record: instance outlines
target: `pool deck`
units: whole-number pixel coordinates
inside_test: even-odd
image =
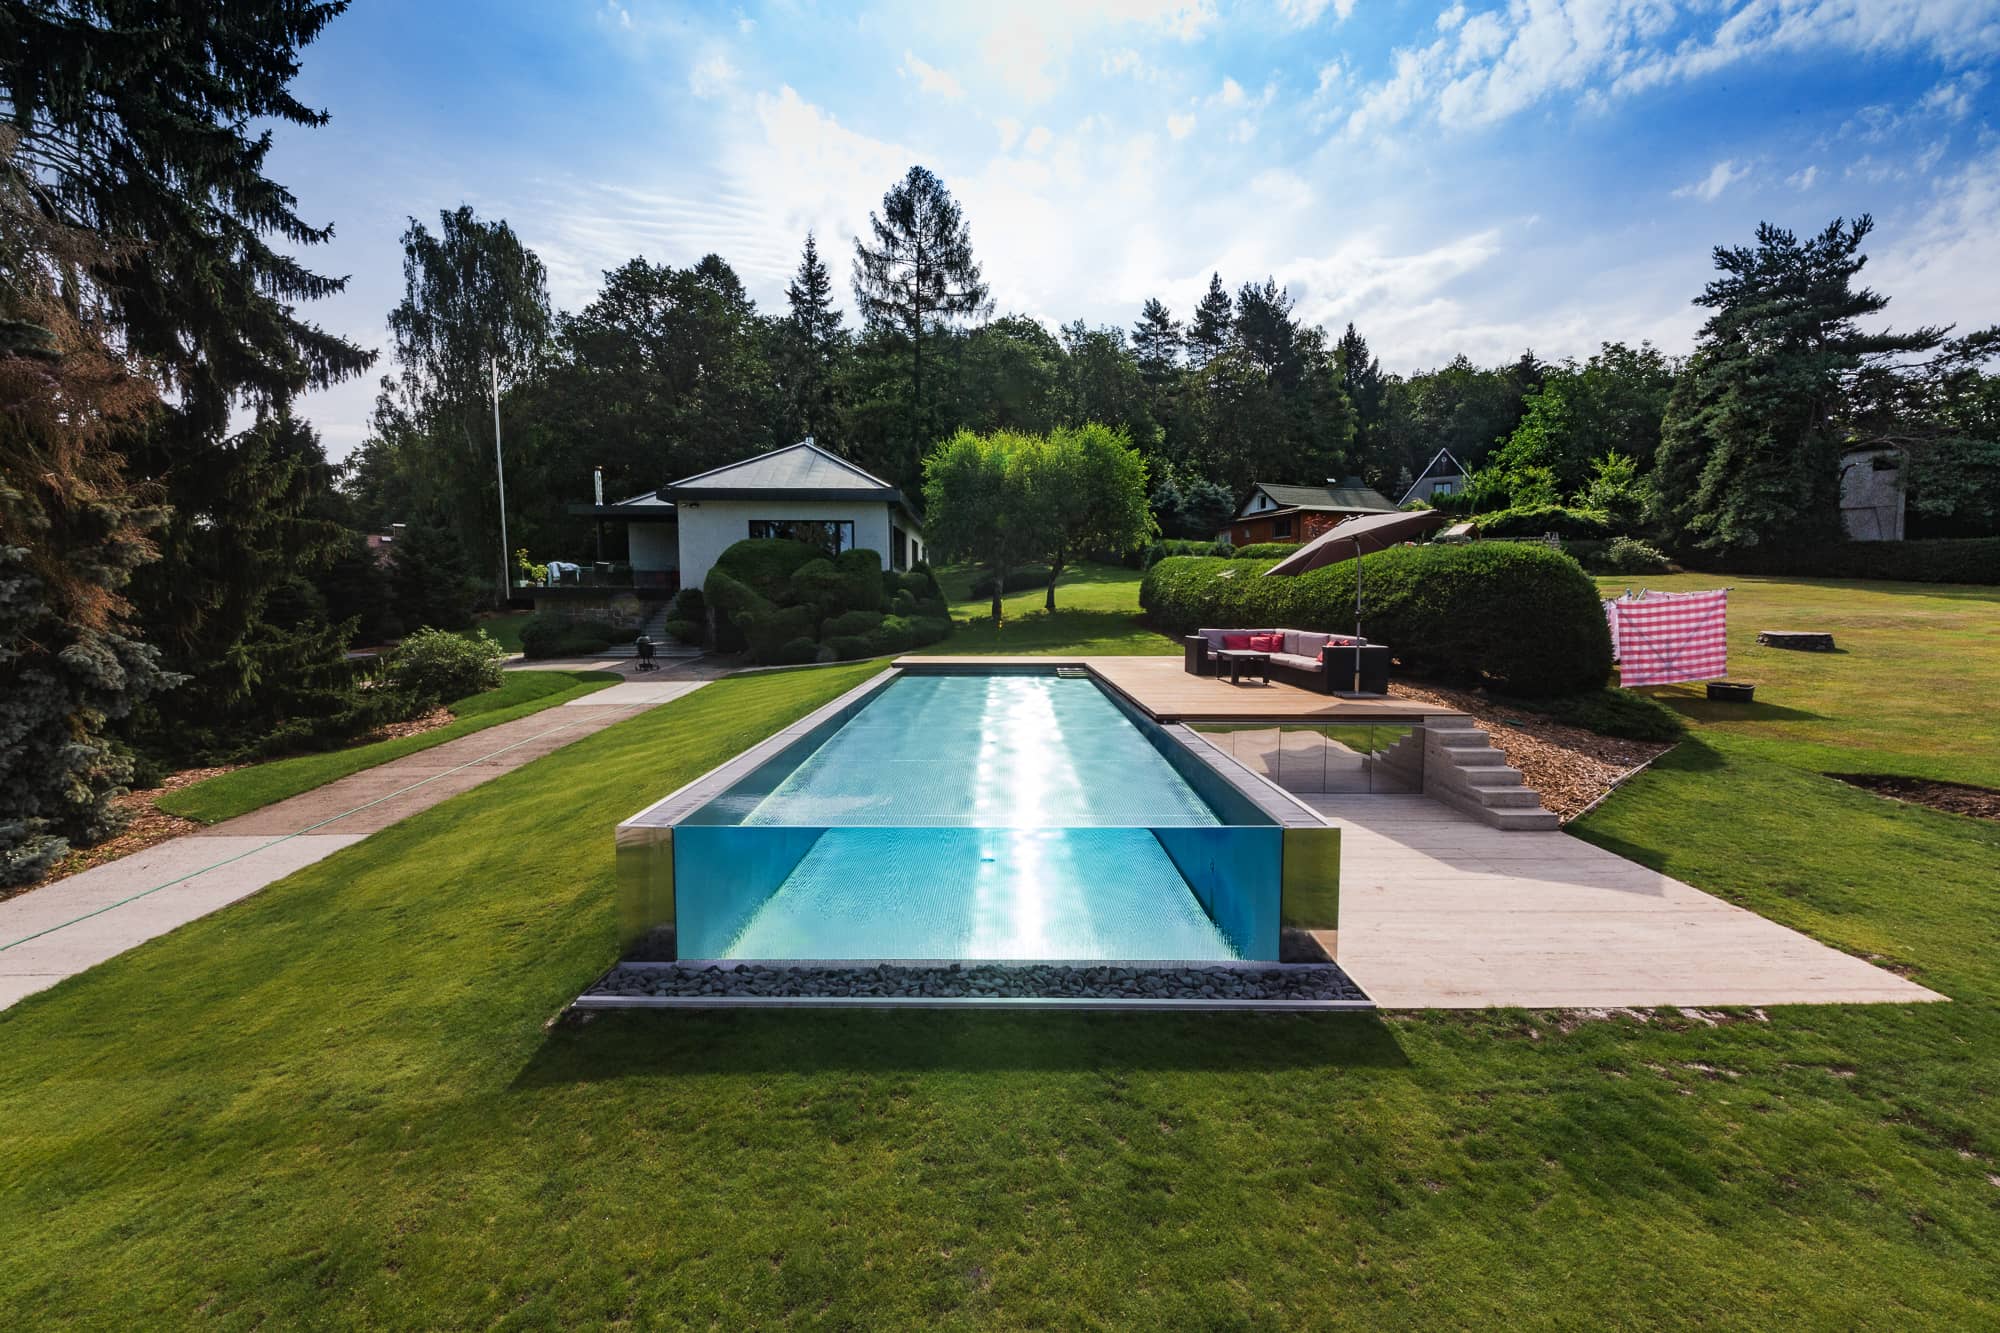
[[[1500,832],[1423,796],[1304,795],[1300,799],[1342,830],[1342,889],[1336,953],[1341,967],[1384,1009],[1516,1007],[1580,1009],[1753,1006],[1806,1003],[1904,1003],[1942,1000],[1944,996],[1729,902],[1562,832]]]
[[[1052,669],[1056,667],[1082,667],[1159,722],[1215,723],[1250,722],[1410,722],[1433,716],[1458,716],[1455,710],[1401,698],[1328,696],[1286,684],[1247,679],[1235,686],[1225,678],[1193,676],[1185,671],[1181,656],[912,656],[896,658],[894,665],[907,671]]]

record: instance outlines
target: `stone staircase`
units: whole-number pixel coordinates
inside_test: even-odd
[[[673,604],[670,600],[647,604],[645,616],[624,642],[614,644],[595,656],[606,658],[636,658],[637,650],[634,642],[642,633],[654,641],[656,659],[690,658],[701,655],[701,648],[684,644],[673,638],[666,630],[665,625],[671,614]]]
[[[1559,816],[1542,808],[1539,793],[1524,783],[1523,775],[1507,763],[1504,753],[1493,746],[1487,733],[1465,717],[1434,717],[1379,756],[1377,761],[1407,770],[1421,764],[1423,794],[1461,810],[1500,830],[1543,831],[1559,828]]]

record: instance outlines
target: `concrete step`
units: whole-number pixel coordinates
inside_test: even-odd
[[[1534,789],[1521,786],[1506,788],[1471,788],[1474,798],[1487,809],[1512,808],[1540,809],[1540,795]]]
[[[1509,765],[1487,766],[1461,770],[1468,785],[1476,789],[1488,789],[1507,788],[1522,785],[1524,780],[1521,773]]]
[[[1489,809],[1480,816],[1491,826],[1506,831],[1552,831],[1560,828],[1560,818],[1553,812],[1537,808],[1533,809]]]

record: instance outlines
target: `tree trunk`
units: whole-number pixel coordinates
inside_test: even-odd
[[[1002,602],[1007,571],[1004,566],[994,566],[994,581],[991,602],[991,617],[996,626],[1001,622],[1003,613]]]
[[[1045,611],[1052,612],[1056,611],[1055,592],[1056,583],[1065,566],[1063,561],[1060,557],[1052,561],[1049,581],[1047,585],[1045,603]]]

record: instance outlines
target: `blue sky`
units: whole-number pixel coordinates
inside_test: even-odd
[[[1878,220],[1867,279],[1892,296],[1896,323],[2000,322],[2000,0],[1532,0],[1448,8],[1374,0],[1025,0],[1002,5],[752,3],[706,6],[622,0],[412,4],[359,0],[304,56],[298,91],[333,117],[323,130],[282,132],[272,163],[311,219],[334,221],[337,240],[311,257],[321,270],[353,275],[350,291],[313,309],[324,325],[385,348],[385,314],[401,293],[399,231],[461,202],[509,220],[548,265],[555,303],[573,309],[592,298],[602,271],[636,254],[679,265],[715,250],[734,264],[762,306],[775,309],[808,227],[833,261],[844,298],[853,235],[913,161],[933,168],[962,201],[999,311],[1129,325],[1149,294],[1185,314],[1215,269],[1229,286],[1275,275],[1315,323],[1356,322],[1390,369],[1416,371],[1452,356],[1585,355],[1609,338],[1688,348],[1713,245],[1747,240],[1759,219],[1807,230],[1867,210]],[[305,407],[337,457],[365,435],[373,378],[313,396]]]

